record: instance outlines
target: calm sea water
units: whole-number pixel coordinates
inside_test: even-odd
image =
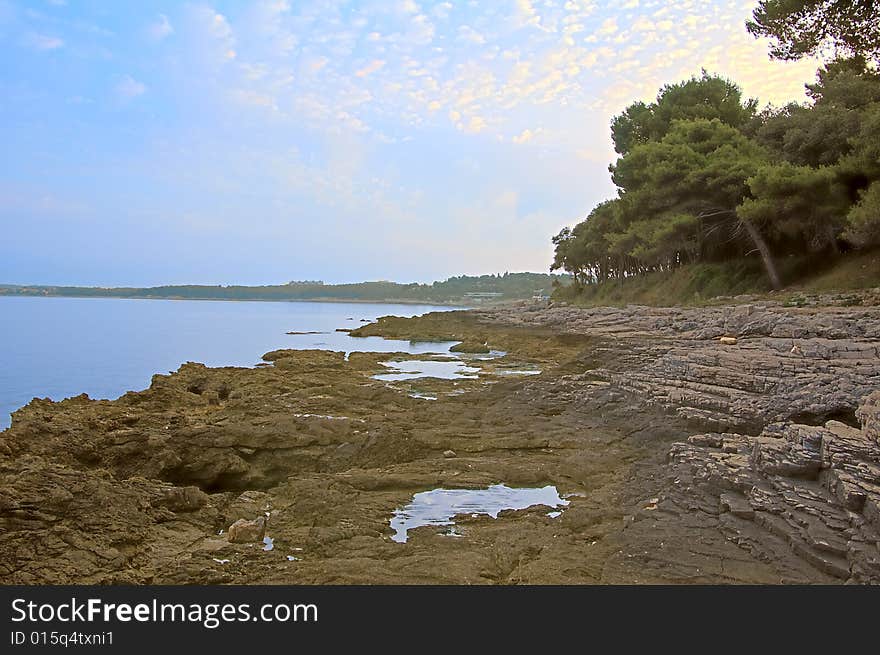
[[[0,297],[0,430],[9,426],[9,413],[37,397],[58,400],[85,392],[92,398],[116,398],[127,391],[147,388],[153,374],[171,372],[188,360],[212,366],[251,366],[259,362],[262,354],[278,348],[316,348],[343,351],[409,352],[413,353],[446,352],[449,345],[386,340],[376,337],[356,338],[334,331],[338,328],[357,328],[364,319],[372,321],[383,315],[411,316],[451,308],[421,305],[291,302],[245,302],[9,297]],[[286,335],[288,331],[318,332],[322,334]]]

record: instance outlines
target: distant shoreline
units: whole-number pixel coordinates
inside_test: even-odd
[[[268,298],[222,298],[167,296],[106,295],[70,294],[48,293],[43,294],[33,293],[6,293],[0,292],[0,298],[62,298],[95,299],[105,300],[110,299],[186,301],[217,302],[269,302],[282,303],[287,302],[304,303],[308,302],[346,304],[429,305],[458,308],[464,310],[471,308],[460,303],[445,301],[402,299],[377,299],[307,298],[272,299]],[[492,304],[504,304],[508,300]]]
[[[483,306],[549,296],[555,288],[572,280],[571,276],[524,272],[473,276],[458,276],[431,283],[402,283],[386,281],[373,281],[339,284],[326,284],[320,280],[304,280],[272,285],[225,285],[179,284],[144,287],[101,287],[50,285],[0,284],[0,297],[63,297],[190,300],[362,303],[397,304],[428,304],[457,307],[478,305]]]

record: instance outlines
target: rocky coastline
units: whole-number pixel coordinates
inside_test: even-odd
[[[155,375],[149,389],[104,402],[78,397],[59,402],[35,400],[14,414],[11,428],[0,433],[0,582],[27,584],[66,583],[269,583],[290,584],[475,583],[592,584],[615,583],[880,583],[880,292],[870,291],[789,303],[754,297],[698,308],[580,308],[542,303],[432,314],[410,320],[389,317],[353,330],[352,336],[461,340],[469,357],[503,350],[499,357],[479,361],[480,373],[469,379],[386,382],[375,379],[398,354],[279,351],[265,354],[266,367],[212,369],[190,362],[171,375]],[[545,507],[455,518],[455,534],[432,525],[415,529],[405,544],[391,540],[390,516],[417,493],[432,489],[484,489],[495,483],[516,487],[556,486],[569,504],[552,518]],[[535,375],[505,375],[526,368]]]

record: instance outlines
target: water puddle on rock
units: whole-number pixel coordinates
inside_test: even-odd
[[[344,420],[360,422],[364,422],[364,419],[353,419],[349,417],[345,416],[325,415],[321,414],[305,413],[294,413],[293,416],[299,418],[315,418],[329,420]]]
[[[542,370],[534,369],[505,369],[499,368],[494,371],[496,375],[505,376],[523,376],[540,375]]]
[[[395,532],[391,540],[400,543],[406,542],[408,530],[424,526],[453,526],[455,517],[459,515],[487,515],[495,519],[502,510],[520,510],[535,506],[545,506],[553,509],[565,507],[570,503],[560,496],[555,486],[546,486],[542,488],[511,488],[499,483],[486,489],[471,490],[467,489],[437,489],[415,494],[412,501],[402,509],[396,510],[390,522],[390,526]],[[452,536],[458,534],[453,527],[447,535]]]
[[[374,379],[385,381],[399,381],[423,378],[456,379],[476,379],[480,369],[468,366],[459,360],[439,361],[417,360],[409,360],[405,361],[391,361],[381,363],[394,372],[373,375]]]
[[[467,358],[478,361],[489,361],[500,358],[506,355],[506,351],[495,350],[491,350],[487,353],[476,355],[472,354],[470,355],[466,355]]]
[[[262,549],[264,551],[272,551],[274,548],[274,538],[267,536],[262,539],[264,545]]]

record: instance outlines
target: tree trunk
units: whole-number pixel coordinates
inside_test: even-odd
[[[833,227],[830,223],[826,223],[825,230],[826,238],[829,244],[832,251],[835,255],[840,255],[840,249],[838,245],[835,231]]]
[[[780,290],[782,286],[779,275],[772,257],[769,247],[763,237],[750,220],[746,219],[740,218],[741,221],[760,254],[772,287],[775,290]]]

